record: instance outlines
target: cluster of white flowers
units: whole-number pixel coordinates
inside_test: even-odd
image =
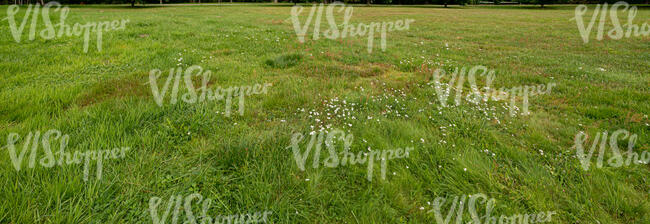
[[[492,152],[491,153],[488,149],[484,149],[483,152],[484,152],[489,156],[494,156],[492,157],[496,156],[496,154]]]
[[[310,125],[311,133],[312,135],[318,131],[322,131],[327,132],[337,125],[332,126],[337,122],[342,122],[343,129],[345,130],[352,127],[353,120],[356,120],[357,118],[355,114],[355,107],[359,107],[357,103],[349,103],[345,100],[341,100],[337,97],[329,100],[324,100],[320,103],[324,106],[322,111],[318,109],[314,109],[307,111],[308,115],[307,114],[308,118],[313,119],[314,124]],[[298,108],[296,112],[306,112],[305,108]]]
[[[183,61],[183,56],[181,52],[178,53],[178,58],[174,58],[175,61],[177,61],[179,62],[175,65],[180,66],[187,66],[187,64],[184,64]]]

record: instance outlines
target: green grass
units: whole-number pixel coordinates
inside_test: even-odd
[[[102,179],[83,182],[82,165],[26,168],[16,172],[5,147],[0,154],[0,223],[151,223],[148,207],[150,197],[163,197],[165,207],[170,195],[198,193],[214,201],[210,216],[270,210],[272,223],[435,223],[433,214],[419,209],[437,197],[481,193],[497,199],[496,216],[555,210],[554,223],[650,223],[648,196],[649,165],[583,170],[572,148],[575,133],[625,129],[640,136],[634,150],[648,151],[650,83],[650,36],[583,43],[573,18],[574,6],[550,6],[546,9],[523,7],[355,7],[351,24],[416,19],[409,30],[388,33],[386,52],[377,46],[368,54],[365,37],[298,41],[289,18],[291,8],[266,5],[240,5],[236,6],[171,7],[73,6],[66,23],[130,19],[125,30],[105,32],[102,52],[97,52],[92,37],[89,53],[83,53],[83,37],[13,41],[6,19],[0,25],[0,145],[6,145],[8,133],[20,134],[57,129],[70,136],[68,152],[131,146],[125,158],[106,162]],[[327,122],[332,127],[351,131],[355,138],[351,151],[415,146],[410,158],[390,161],[387,180],[381,180],[377,171],[372,182],[366,180],[366,165],[299,170],[288,147],[292,133],[305,133],[318,124],[308,111],[320,112],[321,121],[332,105],[350,109],[356,119],[335,117]],[[432,69],[483,65],[496,71],[495,87],[558,83],[551,93],[531,98],[531,115],[510,117],[500,103],[489,103],[487,107],[468,104],[441,108],[434,90],[428,83],[432,80]],[[212,71],[214,85],[222,87],[272,83],[267,94],[247,97],[244,115],[223,116],[224,101],[157,106],[148,84],[150,69],[160,69],[165,74],[180,63],[185,68],[195,64]],[[636,21],[639,25],[650,17],[650,10],[640,7]],[[0,6],[0,18],[6,17],[7,6]],[[494,108],[487,117],[484,108]]]

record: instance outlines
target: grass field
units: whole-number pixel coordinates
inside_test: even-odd
[[[159,215],[172,195],[199,194],[214,201],[208,213],[213,216],[270,211],[269,223],[435,223],[434,213],[428,213],[435,198],[482,193],[495,200],[494,216],[556,211],[551,223],[650,223],[649,166],[640,163],[627,166],[583,169],[574,149],[574,138],[581,130],[589,134],[624,129],[639,136],[633,151],[648,151],[650,99],[650,36],[583,41],[573,18],[575,6],[549,6],[545,8],[519,6],[433,7],[355,7],[351,24],[415,19],[408,30],[388,32],[385,51],[381,51],[376,38],[372,54],[367,52],[367,38],[363,37],[298,41],[291,20],[291,6],[257,5],[140,7],[112,6],[71,6],[66,24],[129,19],[124,29],[104,32],[101,52],[92,36],[87,54],[83,50],[83,36],[28,40],[27,30],[19,44],[13,39],[7,19],[0,22],[0,124],[0,170],[0,223],[152,223],[149,207],[151,197],[163,198]],[[494,88],[557,83],[551,92],[530,98],[530,115],[510,116],[503,102],[471,103],[442,107],[432,83],[434,69],[470,68],[481,64],[495,72]],[[385,180],[376,168],[371,182],[367,180],[366,165],[312,168],[310,156],[304,172],[299,169],[290,146],[293,133],[309,133],[320,128],[341,129],[355,136],[350,152],[414,146],[408,158],[390,160]],[[150,70],[161,69],[160,87],[170,69],[194,65],[213,71],[210,86],[240,86],[269,83],[268,93],[248,96],[242,116],[235,100],[231,116],[224,116],[224,101],[156,104],[149,82]],[[7,146],[12,132],[22,136],[15,149],[23,151],[23,140],[31,131],[44,133],[52,128],[69,135],[68,152],[130,147],[123,158],[104,161],[101,180],[92,167],[86,182],[81,164],[28,167],[30,154],[26,155],[20,170],[15,169]],[[640,6],[635,22],[640,25],[650,19],[650,10]],[[7,6],[0,6],[0,18],[7,18]],[[43,157],[43,147],[38,147],[37,163]],[[16,19],[19,23],[26,11],[22,7]],[[59,150],[59,141],[52,140],[52,150]],[[464,224],[471,220],[469,213],[464,213]],[[341,111],[348,112],[343,116],[330,116]],[[194,203],[196,217],[201,205]]]

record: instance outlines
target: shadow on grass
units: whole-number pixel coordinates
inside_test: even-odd
[[[130,5],[64,5],[70,8],[90,8],[109,9],[135,9],[154,8],[163,8],[166,6],[154,5],[136,5],[133,7]]]

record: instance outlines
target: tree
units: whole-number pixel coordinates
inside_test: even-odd
[[[467,1],[465,0],[433,0],[433,3],[436,4],[443,4],[445,8],[447,8],[449,4],[455,4],[462,5],[466,4]]]
[[[135,7],[135,3],[138,2],[144,5],[145,4],[145,0],[130,0],[131,3],[131,7]]]
[[[551,4],[556,3],[557,0],[520,0],[521,3],[534,4],[540,4],[542,9],[543,7],[544,9],[544,5],[547,4]]]

